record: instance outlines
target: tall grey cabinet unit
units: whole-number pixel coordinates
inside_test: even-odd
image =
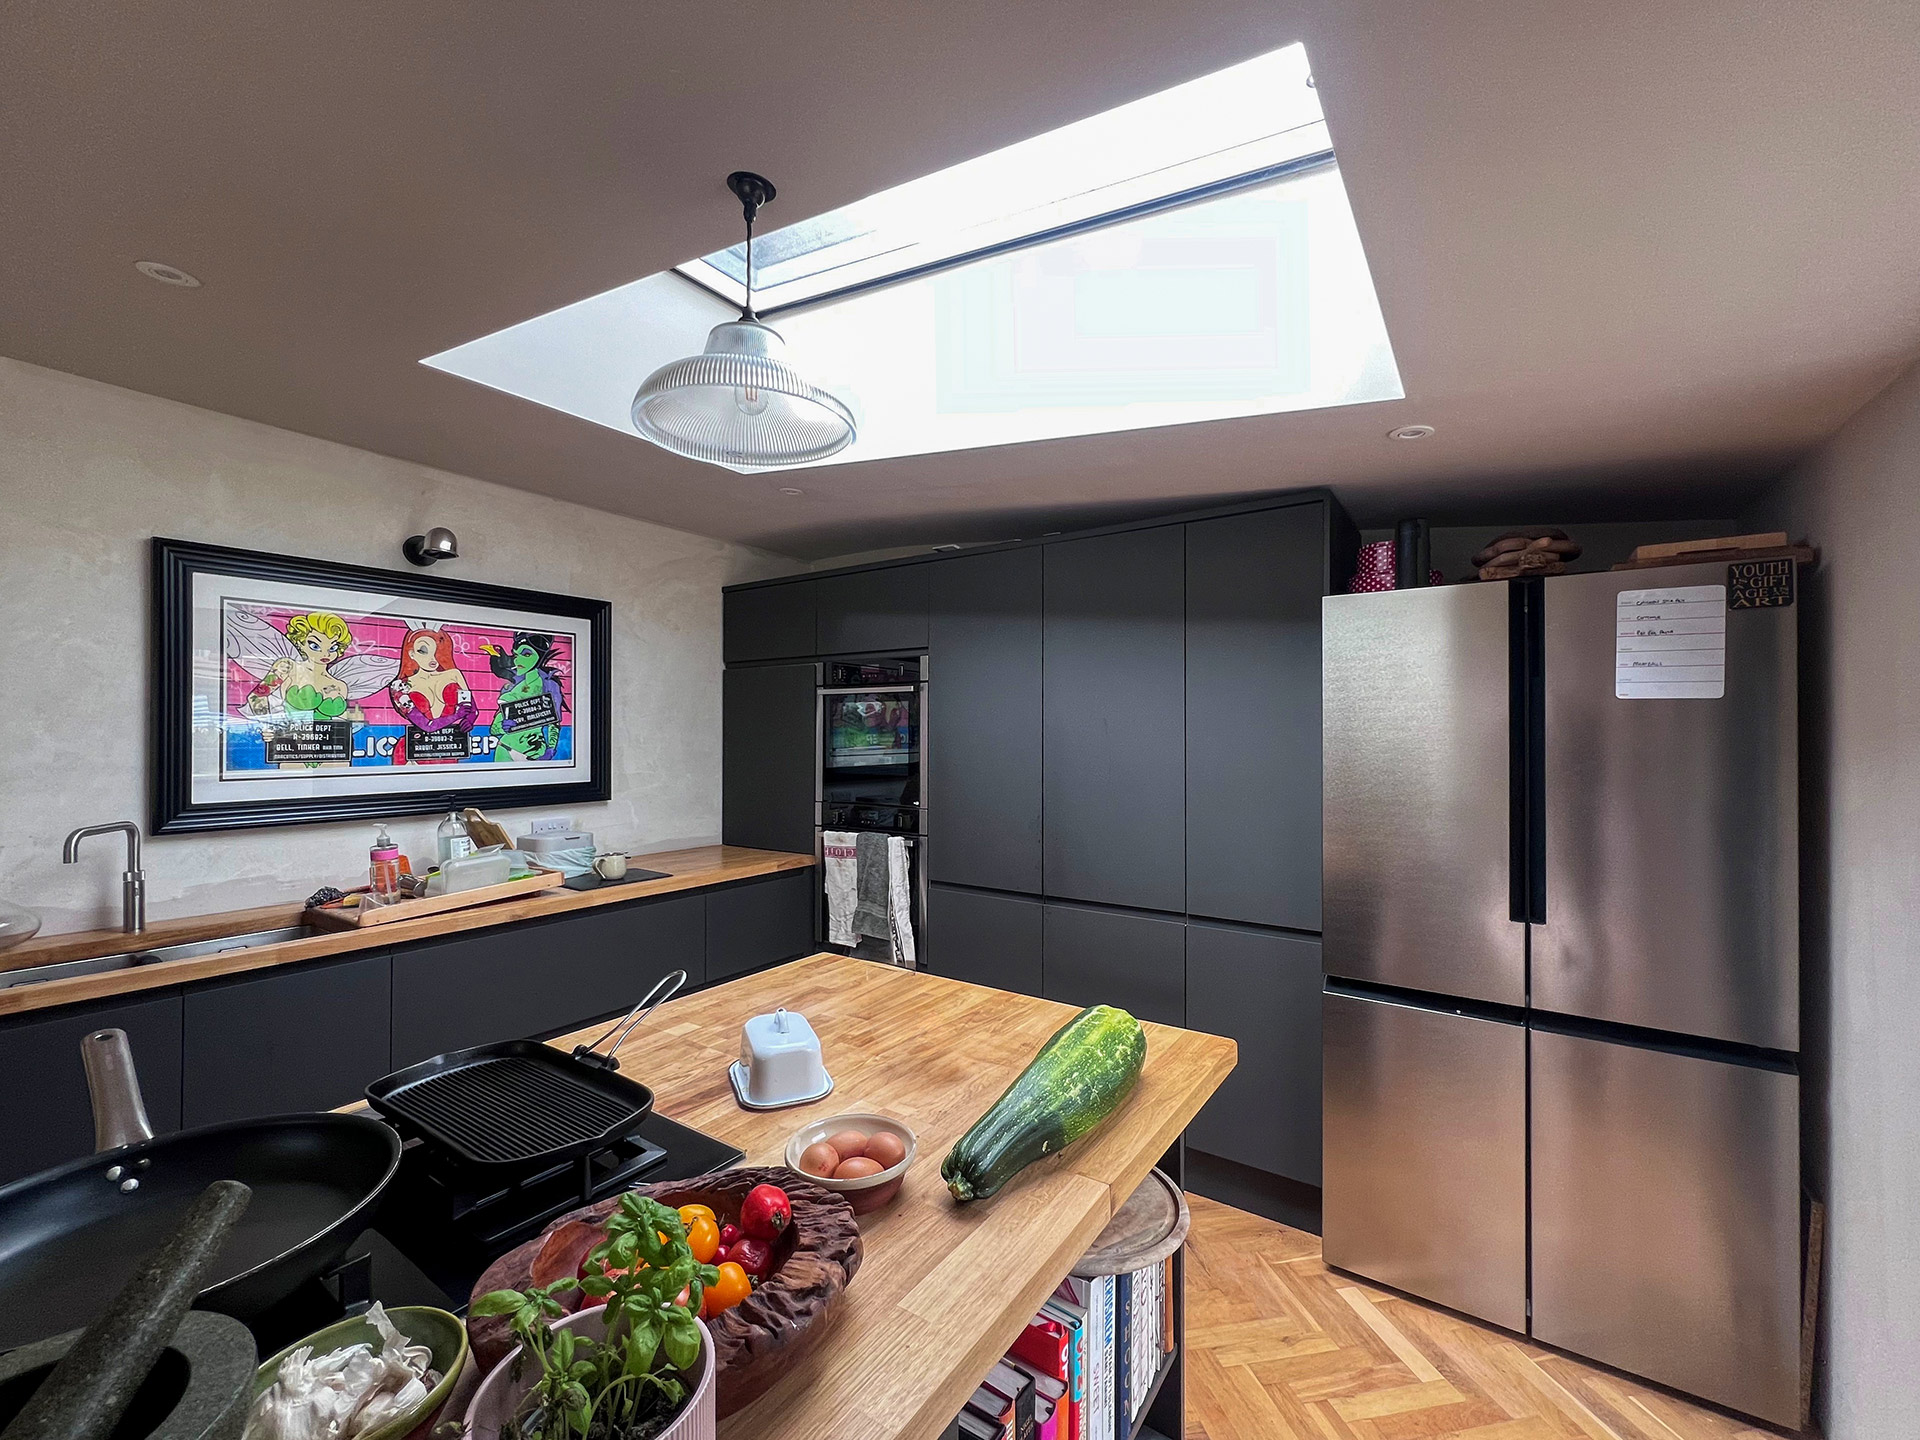
[[[932,881],[1030,894],[1042,891],[1042,548],[1034,547],[959,557],[921,567],[930,581],[929,662],[933,694],[928,716],[930,824],[936,843],[929,849]]]
[[[1309,504],[1188,523],[1186,537],[1186,908],[1192,914],[1312,932],[1321,927],[1320,611],[1329,562],[1325,506]]]
[[[728,668],[723,676],[722,762],[722,841],[727,844],[800,853],[812,852],[814,844],[816,672],[813,661]]]
[[[1185,911],[1185,554],[1182,528],[1171,525],[1063,541],[1044,547],[1043,884],[1051,896],[1178,913]]]

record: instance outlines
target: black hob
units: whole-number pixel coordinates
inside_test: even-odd
[[[416,1140],[406,1143],[400,1170],[384,1195],[375,1221],[334,1274],[312,1282],[267,1314],[247,1318],[264,1357],[378,1299],[385,1305],[428,1305],[464,1314],[474,1284],[492,1261],[540,1232],[552,1219],[582,1204],[580,1176],[571,1162],[509,1187],[477,1184]],[[649,1115],[634,1133],[593,1157],[591,1189],[597,1199],[639,1183],[681,1179],[732,1167],[744,1157],[738,1148],[658,1115]]]

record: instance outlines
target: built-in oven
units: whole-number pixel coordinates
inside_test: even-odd
[[[816,853],[826,897],[821,909],[822,943],[830,948],[878,959],[894,959],[900,947],[872,936],[845,943],[846,924],[835,925],[836,905],[844,912],[850,848],[861,833],[899,840],[906,857],[911,930],[916,939],[924,935],[926,907],[926,812],[928,665],[924,654],[853,660],[830,660],[819,663],[816,744]],[[830,854],[826,837],[839,836]],[[875,842],[867,841],[869,858],[875,853]]]

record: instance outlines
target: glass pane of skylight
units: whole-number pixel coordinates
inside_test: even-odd
[[[1331,151],[1303,46],[1296,44],[868,197],[850,206],[757,237],[754,244],[756,308],[768,312],[1152,203]],[[680,272],[735,303],[742,297],[746,255],[743,243],[687,263]]]

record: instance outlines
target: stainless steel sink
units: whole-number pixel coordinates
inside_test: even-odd
[[[0,989],[125,969],[292,941],[320,933],[313,926],[296,925],[244,934],[176,944],[0,972]]]

